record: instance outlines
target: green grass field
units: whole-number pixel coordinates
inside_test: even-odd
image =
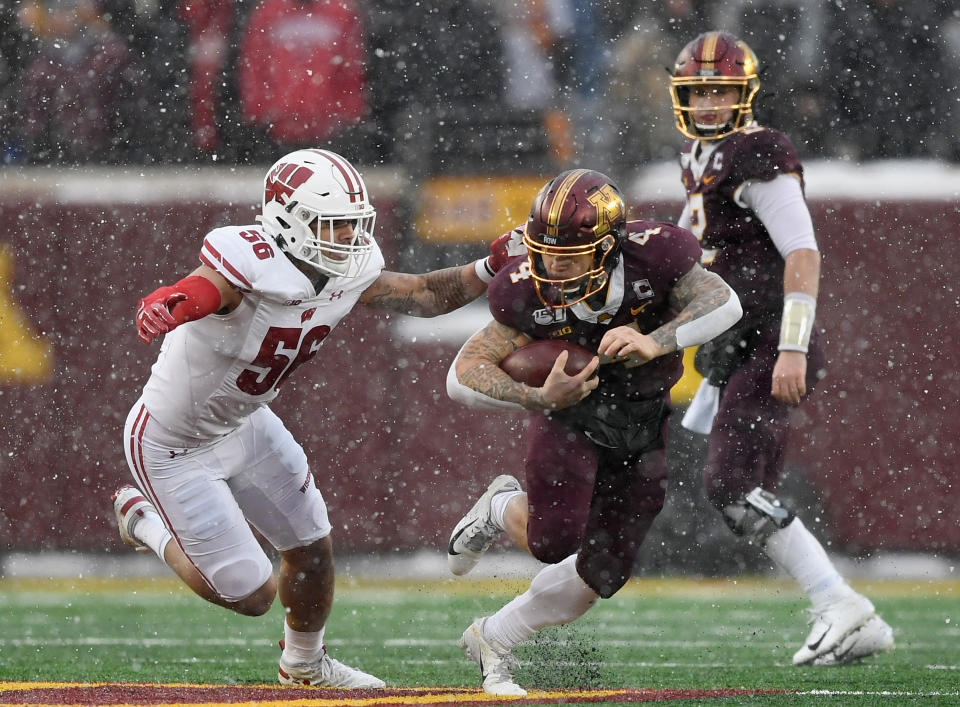
[[[575,625],[548,630],[516,651],[522,665],[517,681],[529,689],[628,688],[666,690],[787,690],[789,694],[677,700],[670,704],[831,705],[960,704],[960,582],[879,582],[856,585],[868,594],[894,629],[897,646],[893,652],[842,668],[795,668],[789,660],[807,632],[805,600],[788,586],[775,581],[741,580],[634,580],[615,598],[601,602]],[[0,579],[0,681],[127,682],[261,685],[274,683],[283,615],[279,604],[264,618],[244,618],[204,603],[168,579],[43,581]],[[382,677],[391,686],[478,686],[478,669],[464,658],[455,641],[474,617],[491,613],[526,585],[518,582],[474,581],[381,582],[344,580],[338,584],[336,605],[327,632],[328,649],[335,657]]]

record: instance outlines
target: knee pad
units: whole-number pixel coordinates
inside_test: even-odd
[[[734,534],[744,537],[756,544],[763,546],[768,538],[778,530],[784,528],[792,522],[795,516],[794,512],[785,506],[774,494],[757,487],[733,503],[723,508],[722,513],[724,520]]]
[[[209,580],[216,592],[224,599],[231,602],[238,602],[250,596],[266,583],[272,572],[272,566],[264,554],[261,558],[242,558],[235,562],[219,566],[209,575]]]

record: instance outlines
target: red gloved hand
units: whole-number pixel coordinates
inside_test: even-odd
[[[162,287],[139,301],[136,319],[139,338],[149,345],[160,333],[167,333],[183,323],[196,320],[215,312],[222,307],[222,299],[219,290],[211,281],[204,277],[196,275],[191,275],[167,287]]]
[[[523,233],[523,226],[518,227],[500,236],[490,244],[490,255],[476,263],[476,272],[483,282],[489,283],[506,262],[513,257],[527,253],[522,241]]]
[[[490,269],[495,273],[499,271],[508,260],[515,256],[525,254],[526,249],[522,242],[523,234],[523,228],[519,226],[497,238],[490,245],[490,255],[487,259],[487,263]]]
[[[148,345],[158,336],[163,333],[168,333],[181,323],[174,318],[171,312],[174,305],[187,299],[186,293],[180,292],[173,287],[166,286],[158,289],[139,301],[136,316],[136,324],[139,338]]]

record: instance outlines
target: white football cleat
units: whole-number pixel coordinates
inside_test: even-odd
[[[463,634],[459,642],[460,648],[464,650],[467,657],[480,667],[482,678],[482,689],[489,694],[503,696],[523,696],[528,693],[514,682],[513,671],[519,667],[519,663],[509,650],[500,648],[489,642],[483,637],[483,628],[486,621],[486,617],[474,621]]]
[[[138,540],[133,534],[133,528],[136,523],[144,514],[144,510],[150,510],[156,513],[156,509],[137,488],[130,485],[123,485],[111,497],[113,504],[120,535],[123,542],[132,547],[138,552],[144,553],[151,552],[150,548]]]
[[[879,615],[875,615],[864,624],[846,636],[830,651],[820,655],[813,661],[812,666],[834,666],[846,664],[864,657],[891,650],[895,647],[892,629]]]
[[[330,657],[324,649],[318,658],[310,662],[288,663],[281,655],[278,671],[278,680],[281,684],[295,686],[336,687],[355,689],[378,689],[386,687],[385,682],[371,675],[346,665]]]
[[[448,546],[448,566],[454,575],[460,576],[470,572],[503,529],[495,525],[491,518],[491,501],[495,495],[505,492],[520,491],[521,487],[517,479],[509,475],[500,475],[495,478],[470,510],[456,525],[451,535]]]
[[[867,598],[856,593],[849,597],[829,605],[821,610],[811,610],[813,626],[804,644],[793,656],[793,665],[837,665],[892,648],[893,644],[892,629],[877,616],[873,605]]]

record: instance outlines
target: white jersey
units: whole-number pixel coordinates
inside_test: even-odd
[[[277,395],[279,386],[293,370],[313,357],[328,334],[354,306],[364,290],[376,280],[385,264],[377,245],[358,278],[330,278],[319,292],[259,225],[222,227],[209,232],[204,241],[199,259],[240,289],[244,295],[238,308],[225,315],[212,314],[181,326],[167,334],[143,392],[143,403],[157,422],[173,434],[186,440],[211,440],[235,429],[255,410],[269,403]]]

